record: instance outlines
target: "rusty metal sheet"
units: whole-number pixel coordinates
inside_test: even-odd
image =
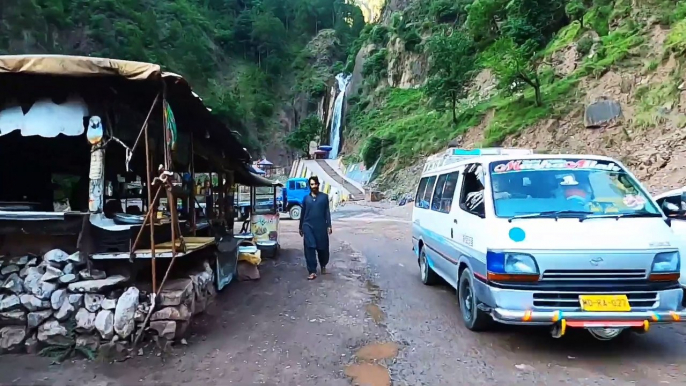
[[[584,115],[584,123],[586,128],[596,128],[600,127],[623,117],[621,106],[619,102],[612,100],[602,100],[593,103],[587,106]]]

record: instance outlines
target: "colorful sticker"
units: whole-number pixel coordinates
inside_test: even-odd
[[[596,170],[601,170],[617,172],[622,170],[616,163],[603,161],[591,160],[576,160],[554,159],[530,159],[528,160],[513,160],[495,165],[493,169],[493,173],[502,173],[535,170],[567,169]]]
[[[511,240],[515,242],[519,242],[524,241],[525,237],[526,237],[525,233],[523,229],[518,227],[514,227],[509,230],[509,236]]]

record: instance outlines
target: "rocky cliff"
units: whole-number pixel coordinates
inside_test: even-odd
[[[686,49],[686,16],[684,2],[616,1],[608,4],[598,1],[581,3],[582,11],[571,12],[567,5],[567,18],[561,18],[560,27],[550,35],[527,66],[535,66],[543,103],[537,104],[533,89],[503,85],[503,69],[486,62],[476,54],[479,63],[456,104],[457,119],[451,120],[449,109],[435,104],[426,84],[433,61],[430,42],[437,35],[469,30],[470,12],[487,1],[468,2],[466,15],[457,12],[446,19],[413,0],[388,0],[381,21],[369,31],[355,59],[345,134],[352,139],[345,144],[348,162],[381,156],[383,167],[376,181],[381,188],[395,193],[408,193],[415,188],[424,157],[442,150],[453,140],[463,147],[506,145],[565,153],[606,154],[624,161],[638,177],[657,192],[686,183],[683,139],[686,136],[686,85],[682,67],[684,49]],[[505,34],[506,16],[499,14],[495,27]],[[440,1],[430,1],[429,9]]]

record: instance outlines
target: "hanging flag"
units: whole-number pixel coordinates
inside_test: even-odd
[[[176,145],[178,136],[176,124],[174,116],[172,110],[170,106],[166,100],[164,100],[164,112],[165,126],[167,133],[167,145],[170,151],[176,150]]]

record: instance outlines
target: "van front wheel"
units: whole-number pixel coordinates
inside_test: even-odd
[[[459,277],[458,292],[458,297],[461,315],[464,323],[467,328],[472,331],[482,331],[487,330],[493,322],[491,316],[480,310],[477,307],[478,301],[474,289],[472,274],[468,268],[465,268]]]
[[[437,283],[439,279],[438,275],[437,275],[429,265],[426,254],[425,248],[421,247],[420,252],[419,263],[422,283],[426,285],[433,285]]]

